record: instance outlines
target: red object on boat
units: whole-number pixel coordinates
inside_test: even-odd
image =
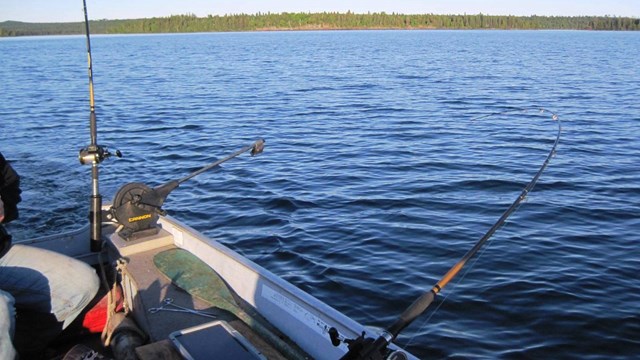
[[[102,299],[91,308],[85,315],[83,319],[82,326],[86,329],[91,333],[101,333],[105,325],[107,320],[108,302],[108,295],[105,295]]]
[[[109,308],[109,302],[108,300],[109,294],[106,294],[103,298],[94,305],[85,315],[82,322],[83,327],[91,333],[101,333],[106,325]],[[116,304],[115,311],[119,312],[124,310],[122,298],[122,289],[118,286],[115,292],[115,300]]]

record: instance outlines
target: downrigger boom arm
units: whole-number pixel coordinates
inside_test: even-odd
[[[182,183],[192,178],[248,151],[254,156],[263,152],[265,142],[262,138],[222,159],[216,161],[178,180],[173,180],[154,188],[148,186],[142,183],[129,183],[121,187],[115,195],[112,206],[106,214],[107,218],[114,221],[123,226],[119,233],[121,237],[127,240],[132,240],[157,234],[159,230],[157,226],[158,217],[167,213],[161,208],[168,195]]]

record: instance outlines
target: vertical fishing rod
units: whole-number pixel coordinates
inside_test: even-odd
[[[454,266],[450,268],[447,272],[431,289],[420,296],[401,314],[399,318],[376,339],[366,338],[364,333],[356,339],[344,341],[349,345],[349,351],[340,359],[345,360],[381,360],[386,358],[388,351],[387,347],[399,334],[405,328],[429,308],[436,296],[462,269],[471,258],[475,256],[483,246],[517,209],[537,183],[539,178],[556,152],[556,148],[560,140],[561,124],[556,114],[552,113],[552,120],[557,121],[558,127],[555,141],[545,160],[537,172],[513,202],[496,222]],[[337,346],[341,340],[336,329],[332,328],[329,332],[333,344]],[[493,113],[480,118],[484,118],[502,113]],[[544,109],[539,109],[540,112],[548,112]]]
[[[92,183],[91,204],[89,217],[90,219],[90,245],[91,251],[97,252],[101,250],[102,203],[102,198],[99,191],[99,171],[98,164],[111,155],[106,148],[97,144],[97,123],[95,109],[93,75],[89,24],[86,0],[83,0],[84,17],[85,21],[86,41],[88,60],[89,93],[90,111],[90,145],[80,150],[79,155],[79,160],[81,164],[86,165],[91,164]],[[116,150],[116,156],[121,157],[120,152]]]
[[[95,110],[94,88],[93,79],[92,58],[91,51],[90,36],[90,32],[87,8],[86,4],[86,0],[83,0],[83,6],[85,23],[86,43],[88,62],[89,93],[90,109],[90,126],[91,146],[97,146],[97,124]]]

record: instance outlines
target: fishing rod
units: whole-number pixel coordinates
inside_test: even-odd
[[[366,337],[364,332],[355,339],[341,339],[337,329],[331,328],[329,332],[332,343],[337,347],[343,340],[348,346],[349,350],[340,360],[378,360],[387,359],[391,355],[388,346],[392,341],[396,339],[400,332],[408,326],[417,318],[426,311],[433,302],[437,295],[462,269],[471,258],[475,256],[483,246],[517,209],[537,183],[540,177],[554,155],[560,139],[561,125],[558,116],[554,113],[547,110],[538,108],[540,113],[549,112],[552,120],[557,122],[558,128],[555,141],[546,158],[537,172],[513,202],[491,227],[475,244],[431,289],[420,296],[400,315],[396,321],[376,338]],[[499,112],[476,118],[480,119],[495,115],[505,114],[510,112]],[[520,109],[524,111],[529,109]]]
[[[112,155],[106,147],[102,146],[97,143],[97,123],[95,109],[93,75],[89,24],[86,0],[83,0],[83,3],[88,61],[89,92],[90,112],[90,145],[80,150],[78,157],[81,164],[86,165],[91,165],[92,183],[91,203],[89,216],[90,222],[90,245],[91,251],[98,252],[101,250],[102,203],[102,197],[99,191],[99,170],[98,165],[105,159]],[[115,155],[121,157],[120,151],[116,150]]]

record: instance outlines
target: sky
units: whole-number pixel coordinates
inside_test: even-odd
[[[234,14],[244,13],[249,14],[272,12],[342,12],[351,11],[355,13],[380,12],[411,14],[477,14],[526,16],[531,15],[564,16],[596,15],[622,16],[640,18],[640,0],[217,0],[87,0],[89,19],[124,19],[158,17],[185,14],[194,14],[198,16]],[[11,20],[30,22],[75,22],[83,20],[82,0],[0,0],[0,21]]]

